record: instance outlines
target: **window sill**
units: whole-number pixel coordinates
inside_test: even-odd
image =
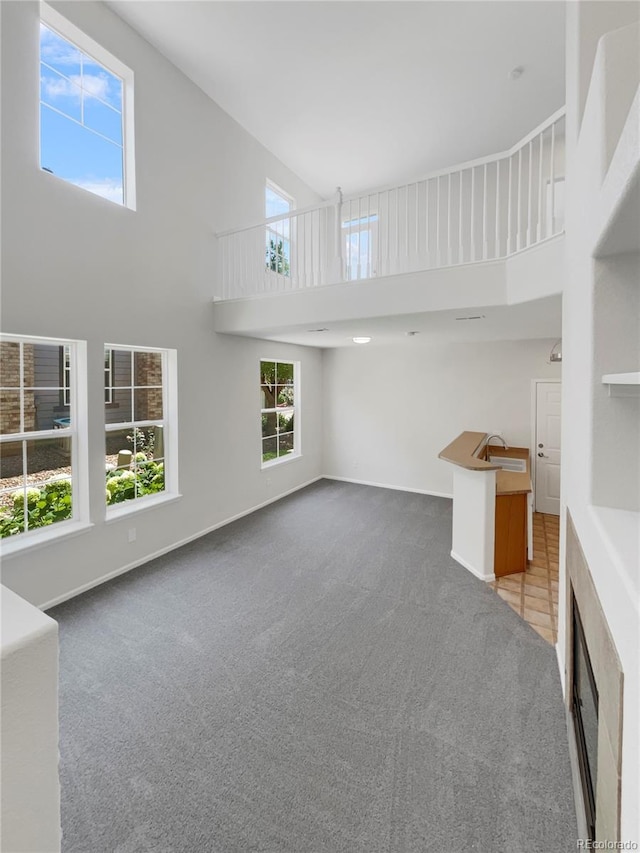
[[[0,541],[0,550],[4,559],[14,555],[39,548],[48,546],[58,540],[69,538],[82,534],[92,528],[95,524],[88,522],[79,522],[69,521],[51,525],[46,528],[41,528],[36,532],[21,534],[12,537],[8,537]]]
[[[172,493],[163,495],[145,497],[123,502],[112,507],[107,507],[106,523],[108,524],[123,518],[153,509],[157,507],[178,501],[183,497],[180,493]]]
[[[261,469],[263,470],[300,459],[303,455],[300,453],[296,453],[279,458],[268,461],[261,464]]]

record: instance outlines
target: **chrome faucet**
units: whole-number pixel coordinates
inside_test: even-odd
[[[504,439],[500,435],[494,434],[495,435],[491,435],[486,439],[485,444],[485,446],[489,446],[491,442],[491,439],[499,439],[502,443],[505,450],[508,450],[509,448]]]

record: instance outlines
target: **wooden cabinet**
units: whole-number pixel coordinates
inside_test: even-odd
[[[527,566],[527,494],[502,494],[496,496],[494,571],[496,577],[525,571]]]

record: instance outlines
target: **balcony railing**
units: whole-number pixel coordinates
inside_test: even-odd
[[[565,112],[562,108],[510,150],[431,174],[417,181],[346,198],[339,197],[313,207],[276,216],[252,226],[218,234],[220,271],[216,296],[225,300],[256,295],[501,259],[538,244],[561,233],[564,228],[564,168]]]

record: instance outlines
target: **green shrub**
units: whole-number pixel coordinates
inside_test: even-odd
[[[28,526],[29,530],[50,525],[56,522],[66,520],[72,517],[72,493],[71,480],[67,478],[49,482],[40,487],[31,487],[26,490]],[[5,509],[0,516],[0,538],[5,538],[25,531],[25,493],[21,489],[13,493],[13,506],[12,510]]]
[[[151,461],[138,460],[137,456],[143,456],[143,454],[136,454],[136,461],[140,462],[135,471],[128,469],[124,470],[118,469],[106,472],[106,504],[111,505],[149,494],[154,494],[164,490],[164,467],[162,462],[158,463]]]

